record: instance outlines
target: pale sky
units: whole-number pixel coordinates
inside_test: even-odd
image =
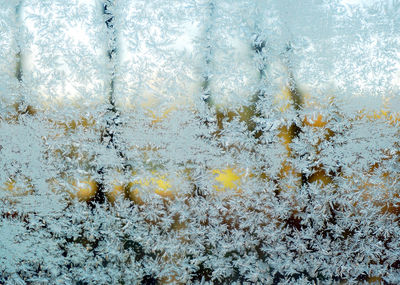
[[[65,33],[62,35],[49,35],[48,41],[51,42],[54,40],[55,46],[65,40],[65,46],[60,46],[60,51],[66,48],[84,48],[89,55],[99,64],[104,56],[104,51],[98,43],[94,43],[92,39],[96,37],[96,29],[93,29],[87,25],[69,25],[65,22]],[[66,76],[69,78],[59,80],[60,87],[55,89],[61,98],[79,98],[78,94],[82,93],[82,88],[88,90],[97,86],[101,82],[101,78],[99,78],[85,82],[80,82],[80,77],[74,78]],[[186,50],[189,55],[195,50],[194,45],[195,38],[199,36],[201,31],[197,21],[182,23],[186,26],[182,34],[173,43],[170,47],[171,50],[182,51]],[[249,66],[237,69],[246,77],[244,82],[253,82],[250,84],[256,84],[257,71],[253,74],[246,71],[250,69],[251,63],[248,55],[251,51],[243,50],[242,46],[247,47],[247,43],[238,38],[232,38],[232,47],[238,49],[237,54],[242,56],[234,66],[243,65]],[[132,58],[140,59],[144,60],[146,64],[164,65],[160,58],[153,55],[145,46],[139,49],[129,51],[129,48],[122,46],[122,52],[120,55],[121,62],[130,62]],[[42,71],[34,61],[41,62],[43,58],[43,50],[35,43],[30,46],[30,53],[26,55],[25,59],[27,64],[26,69],[32,72],[40,72]],[[352,9],[361,5],[369,5],[377,2],[377,0],[343,0],[340,2],[347,7],[347,12],[351,14]],[[142,80],[148,80],[147,84],[153,85],[159,79],[154,77],[165,76],[161,73],[154,73],[154,69],[146,74],[146,70],[142,69]],[[29,31],[33,34],[34,38],[37,37],[38,30],[31,19],[25,18],[25,24]],[[60,70],[68,74],[72,72],[68,65],[70,58],[63,58],[61,62]],[[397,76],[393,76],[392,83],[400,88],[400,63],[396,63]],[[99,75],[91,69],[99,68],[99,66],[82,66],[83,70]],[[138,79],[137,76],[132,75],[125,78],[128,83]],[[88,0],[74,0],[78,5],[88,5]],[[231,89],[241,92],[239,84],[238,86],[231,85],[228,94],[230,94]],[[26,8],[24,15],[36,12],[30,8]],[[211,85],[218,92],[223,87],[219,86]],[[199,86],[195,84],[191,87],[193,92]],[[222,82],[228,82],[230,78],[221,78]],[[293,18],[293,26],[299,24]],[[221,64],[230,64],[233,62],[225,62],[221,61]],[[49,90],[43,90],[44,95]],[[101,92],[96,91],[95,94],[101,94]],[[175,60],[180,60],[179,55]],[[307,13],[306,8],[302,12]],[[214,82],[218,82],[217,76]],[[162,36],[163,32],[161,29],[160,33]],[[289,20],[288,25],[292,25]],[[136,54],[132,57],[132,52]],[[124,41],[123,35],[121,41]],[[190,88],[183,84],[186,88]]]

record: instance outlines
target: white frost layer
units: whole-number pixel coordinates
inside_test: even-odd
[[[138,105],[146,107],[153,107],[157,105],[184,104],[192,101],[194,97],[200,94],[202,79],[200,67],[201,61],[199,57],[201,45],[199,39],[202,27],[201,23],[204,16],[204,9],[177,1],[126,1],[119,9],[123,9],[118,20],[120,33],[118,34],[120,47],[118,73],[116,85],[116,92],[118,93],[117,104],[119,108],[129,110]]]
[[[25,53],[24,81],[32,91],[29,97],[30,104],[39,109],[49,109],[69,106],[79,109],[84,109],[88,107],[104,103],[107,96],[107,86],[110,76],[107,64],[106,49],[107,36],[105,30],[101,6],[93,0],[53,1],[49,4],[39,0],[24,0],[23,15],[24,23],[30,35],[29,48]]]

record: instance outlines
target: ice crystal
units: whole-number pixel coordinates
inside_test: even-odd
[[[305,1],[151,0],[70,0],[4,0],[0,14],[0,234],[0,284],[334,284],[372,282],[400,284],[400,180],[399,133],[400,103],[399,1]]]

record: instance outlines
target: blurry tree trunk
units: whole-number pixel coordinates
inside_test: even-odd
[[[22,82],[22,60],[21,41],[20,37],[21,31],[21,22],[22,4],[22,0],[17,4],[16,9],[16,24],[18,33],[16,36],[17,50],[16,59],[17,57],[16,66],[15,75],[19,82]]]
[[[203,85],[202,87],[203,101],[206,102],[210,107],[212,103],[211,92],[209,86],[212,73],[210,65],[212,60],[212,40],[211,35],[213,28],[213,20],[215,7],[214,0],[210,0],[208,4],[208,12],[209,20],[206,25],[205,34],[206,51],[205,52],[205,69],[203,77]]]
[[[15,57],[16,55],[15,77],[17,78],[18,82],[19,89],[18,90],[19,96],[15,105],[16,110],[18,114],[26,114],[33,115],[35,112],[32,106],[27,105],[23,90],[23,67],[24,63],[23,48],[24,43],[23,42],[23,30],[22,13],[24,0],[20,0],[17,4],[15,10],[15,16],[16,30],[15,39],[17,51]]]
[[[287,69],[288,83],[288,87],[290,94],[293,106],[300,125],[296,124],[296,122],[292,122],[289,130],[290,132],[291,141],[299,137],[299,136],[302,131],[302,121],[300,117],[300,112],[303,107],[304,101],[303,96],[298,88],[293,72],[293,58],[292,60],[293,52],[293,47],[289,41],[283,53],[284,61]],[[303,172],[301,172],[301,185],[304,185],[308,183],[307,175]]]
[[[257,140],[262,134],[262,128],[257,128],[257,123],[253,120],[257,117],[261,117],[264,112],[269,110],[260,110],[257,105],[261,100],[265,99],[266,93],[261,87],[251,99],[251,106],[245,107],[245,111],[249,112],[250,119],[248,123],[248,130],[253,133],[254,136]],[[264,48],[266,47],[267,41],[265,37],[259,29],[257,29],[252,44],[252,48],[256,55],[258,62],[259,78],[261,83],[266,80],[267,57],[265,53]]]
[[[107,37],[107,47],[106,54],[108,58],[110,68],[110,75],[108,83],[108,105],[105,117],[105,126],[101,135],[101,143],[105,144],[107,149],[115,149],[121,159],[124,157],[123,153],[119,150],[120,146],[116,140],[117,129],[120,125],[120,115],[116,107],[115,100],[115,77],[116,75],[118,50],[117,45],[117,32],[115,28],[115,17],[113,10],[115,7],[115,0],[106,0],[103,4],[103,15],[107,31],[106,33]],[[105,203],[105,193],[106,189],[104,179],[107,174],[107,169],[102,165],[98,171],[100,178],[97,192],[94,201],[100,203]]]

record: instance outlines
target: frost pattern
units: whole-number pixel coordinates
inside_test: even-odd
[[[356,284],[364,282],[400,283],[400,150],[399,128],[400,116],[400,64],[399,1],[251,1],[205,0],[174,1],[51,0],[4,0],[0,14],[0,245],[0,284]]]

